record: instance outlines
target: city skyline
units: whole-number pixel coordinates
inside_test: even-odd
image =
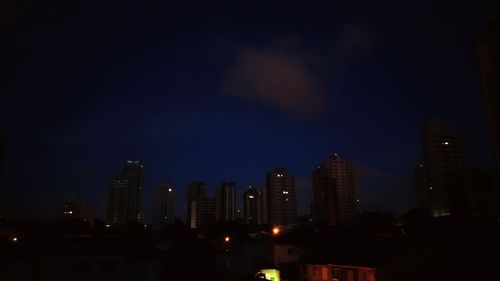
[[[266,4],[242,8],[234,4],[220,6],[204,4],[194,12],[187,4],[136,5],[110,2],[94,10],[92,1],[81,6],[59,4],[56,0],[45,5],[30,1],[2,22],[2,98],[0,104],[0,129],[5,137],[1,167],[0,186],[8,191],[0,199],[0,212],[17,217],[53,217],[63,202],[74,195],[84,198],[95,213],[104,214],[106,203],[106,182],[114,172],[118,162],[135,158],[143,161],[148,172],[145,176],[145,197],[150,199],[157,181],[170,177],[179,190],[178,198],[184,198],[185,188],[191,180],[203,179],[211,195],[221,182],[229,179],[241,186],[263,186],[267,169],[285,167],[296,174],[298,213],[309,213],[309,203],[312,198],[310,169],[326,156],[337,152],[361,169],[360,197],[364,210],[402,211],[415,206],[413,169],[421,159],[419,137],[423,123],[434,118],[449,124],[452,129],[464,135],[472,165],[483,170],[494,166],[487,113],[481,87],[477,44],[488,29],[488,22],[499,8],[497,1],[483,1],[476,5],[452,2],[410,1],[368,2],[361,8],[349,1],[314,6]],[[185,204],[178,200],[177,210]],[[108,21],[108,14],[113,14],[113,21]]]
[[[489,280],[498,275],[500,252],[500,0],[343,0],[318,2],[273,0],[241,1],[4,0],[0,2],[0,280],[96,280],[346,281]]]

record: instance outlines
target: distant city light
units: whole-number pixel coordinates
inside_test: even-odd
[[[109,224],[106,224],[105,227],[108,228],[112,225]]]
[[[252,199],[255,197],[253,195],[249,195],[249,198]]]
[[[432,185],[430,188],[429,186],[429,190],[432,190],[433,189]]]
[[[229,236],[225,236],[224,240],[226,243],[230,241],[230,237]]]
[[[449,145],[449,142],[445,142],[447,141],[443,142],[444,145]]]
[[[12,240],[13,242],[17,242],[18,240],[18,238],[17,237],[13,237]]]
[[[168,191],[171,192],[172,192],[172,188],[169,188]]]
[[[273,235],[278,235],[280,231],[279,227],[274,227],[272,230]]]
[[[283,191],[283,194],[288,194],[288,191]]]

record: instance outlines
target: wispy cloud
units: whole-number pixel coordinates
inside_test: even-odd
[[[303,117],[317,117],[323,113],[327,97],[325,89],[320,81],[314,74],[312,68],[315,63],[314,58],[306,53],[290,53],[277,50],[247,48],[239,52],[235,66],[229,70],[223,81],[222,91],[226,94],[276,107],[284,112]]]

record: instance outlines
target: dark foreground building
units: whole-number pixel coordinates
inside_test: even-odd
[[[143,200],[144,178],[144,169],[143,164],[139,161],[129,160],[122,165],[122,169],[120,173],[112,177],[108,182],[108,201],[106,215],[106,220],[108,224],[117,225],[135,221],[141,222],[143,219]]]

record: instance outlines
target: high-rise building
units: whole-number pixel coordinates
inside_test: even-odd
[[[295,185],[295,179],[293,174],[282,168],[279,168],[267,174],[267,185],[266,189],[268,218],[270,224],[275,225],[289,226],[297,224],[297,211]]]
[[[216,217],[216,202],[215,198],[211,198],[207,197],[208,198],[202,198],[191,201],[190,208],[190,214],[191,216],[189,226],[192,228],[202,228],[211,223],[215,221]]]
[[[188,186],[187,207],[187,217],[186,224],[191,228],[199,228],[203,227],[212,222],[216,220],[216,199],[207,197],[206,194],[205,184],[202,182],[193,182]]]
[[[216,216],[218,221],[235,221],[236,217],[236,210],[235,191],[236,183],[228,181],[225,182],[224,181],[218,190],[217,189],[216,198],[217,212]]]
[[[86,203],[82,200],[76,197],[75,197],[65,202],[61,212],[58,216],[58,218],[64,221],[78,220],[82,220],[86,222],[92,226],[94,225],[95,215],[88,210]]]
[[[334,225],[346,224],[352,221],[357,215],[359,211],[359,201],[357,195],[357,191],[354,167],[349,163],[344,161],[339,155],[335,154],[329,159],[321,163],[313,172],[313,215],[315,223]]]
[[[447,174],[448,182],[448,188],[450,195],[450,211],[452,215],[463,216],[491,216],[499,213],[496,204],[495,178],[492,173],[485,172],[477,169],[469,168],[464,168],[453,171],[451,171]]]
[[[206,191],[205,183],[204,182],[200,182],[194,181],[195,182],[191,182],[188,187],[188,192],[187,197],[188,201],[200,198],[204,198],[207,196]]]
[[[415,169],[414,171],[415,175],[416,191],[416,198],[417,206],[420,208],[424,208],[430,210],[431,207],[430,202],[430,198],[428,192],[429,185],[427,181],[428,181],[426,173],[426,169],[425,169],[423,164],[419,164]]]
[[[261,190],[258,191],[259,198],[258,203],[258,207],[260,211],[261,215],[260,220],[261,218],[261,222],[258,224],[269,224],[269,210],[268,203],[269,205],[267,189],[264,185]]]
[[[156,229],[160,229],[166,226],[174,223],[175,215],[175,189],[170,180],[162,181],[158,184],[154,194],[153,203],[153,209],[154,226]]]
[[[143,199],[144,177],[144,167],[140,161],[130,160],[123,164],[121,173],[114,176],[108,181],[108,201],[106,219],[109,224],[122,224],[134,221],[142,222],[143,218]]]
[[[480,72],[483,93],[490,124],[493,147],[497,168],[497,175],[500,175],[500,12],[489,23],[487,28],[482,37],[478,45]]]
[[[426,208],[430,210],[434,216],[442,216],[449,215],[451,205],[450,199],[451,193],[450,176],[452,172],[466,168],[468,165],[463,137],[451,131],[447,125],[440,123],[433,122],[426,125],[423,132],[422,141],[424,161],[423,165],[418,167],[416,171],[416,180],[418,200],[419,207]]]
[[[205,184],[202,182],[192,181],[188,186],[187,191],[186,212],[186,224],[191,227],[191,208],[192,210],[191,205],[192,201],[194,201],[198,199],[205,198],[206,196]]]
[[[244,220],[246,224],[262,224],[262,191],[257,190],[255,187],[251,186],[244,193],[243,199],[244,207]]]

